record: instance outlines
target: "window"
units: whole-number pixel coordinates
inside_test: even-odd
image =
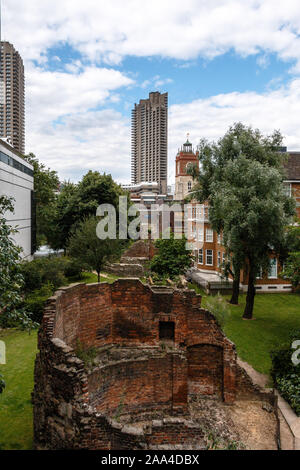
[[[257,277],[255,278],[258,279],[262,279],[263,275],[262,267],[260,267],[258,273]]]
[[[200,249],[199,252],[198,260],[199,264],[202,264],[203,266],[203,249]]]
[[[204,242],[204,229],[202,228],[198,230],[198,241],[200,242]]]
[[[192,183],[190,182],[188,182],[188,191],[190,192],[192,188]]]
[[[292,197],[292,184],[290,183],[285,183],[285,191],[287,196]]]
[[[213,242],[213,230],[211,229],[206,229],[206,242]]]
[[[206,250],[206,265],[209,266],[213,266],[213,250]]]
[[[272,258],[270,261],[269,267],[268,278],[271,279],[277,279],[277,260],[276,258]]]
[[[223,251],[222,258],[222,262],[225,263],[226,261],[226,256],[224,252]]]
[[[165,340],[174,341],[175,337],[175,323],[173,322],[165,322],[161,321],[160,323],[159,321],[159,339],[161,340]]]
[[[222,245],[223,241],[223,239],[222,234],[218,234],[218,244],[221,245]]]
[[[221,265],[221,252],[218,252],[218,262],[217,260],[218,264],[218,267],[222,266]]]

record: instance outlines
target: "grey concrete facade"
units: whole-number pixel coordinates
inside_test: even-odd
[[[16,150],[23,154],[25,153],[25,87],[24,68],[23,61],[20,55],[15,49],[13,45],[3,40],[0,44],[0,138],[9,139]]]
[[[158,182],[160,186],[160,192],[167,193],[168,165],[168,93],[153,92],[149,94],[149,99],[141,99],[138,105],[137,103],[132,111],[132,183],[137,184],[143,182]]]

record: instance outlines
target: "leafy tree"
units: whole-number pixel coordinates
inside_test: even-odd
[[[155,245],[158,250],[158,254],[153,257],[150,267],[152,271],[162,276],[167,276],[171,279],[173,279],[179,275],[184,274],[187,269],[193,265],[193,258],[190,253],[186,248],[186,240],[184,237],[181,239],[175,239],[173,233],[170,234],[170,239],[160,239],[156,241]]]
[[[200,142],[199,148],[200,169],[193,168],[191,172],[197,182],[194,188],[196,198],[202,203],[208,200],[210,207],[210,221],[213,229],[219,233],[224,231],[224,214],[212,210],[215,198],[219,187],[225,179],[225,169],[229,162],[233,162],[238,161],[241,157],[275,169],[283,176],[284,172],[283,168],[283,164],[288,156],[278,151],[282,145],[282,137],[279,131],[274,131],[272,135],[268,136],[263,136],[259,130],[248,127],[240,123],[235,123],[222,138],[217,142],[210,143],[203,138]],[[240,273],[245,262],[246,254],[244,250],[245,244],[239,236],[238,227],[228,236],[224,233],[224,242],[228,257],[230,257],[230,262],[224,266],[224,271],[225,275],[231,274],[233,278],[233,291],[231,303],[237,304],[239,295]]]
[[[282,278],[290,281],[294,289],[297,289],[300,285],[300,252],[291,252],[284,266],[284,270],[281,274]]]
[[[66,248],[71,232],[82,220],[91,216],[95,216],[98,206],[102,204],[110,204],[114,206],[118,213],[119,201],[119,197],[128,194],[123,191],[121,187],[113,181],[111,175],[101,174],[98,172],[89,171],[77,185],[70,183],[65,183],[61,193],[58,197],[57,206],[57,217],[55,223],[56,230],[51,245],[54,248]],[[55,237],[59,242],[59,247],[55,241]]]
[[[97,236],[96,231],[97,225],[99,221],[97,217],[92,216],[81,221],[75,229],[70,238],[67,249],[68,253],[79,261],[88,268],[97,272],[98,278],[98,282],[100,282],[100,274],[106,263],[111,262],[120,256],[122,248],[122,243],[118,240],[110,240],[112,239],[100,240]]]
[[[280,275],[283,279],[290,280],[294,289],[297,289],[300,285],[300,219],[296,218],[294,224],[287,227],[286,234],[286,239],[282,257],[284,264],[284,270]]]
[[[223,228],[224,244],[232,250],[233,255],[244,256],[244,263],[248,273],[248,290],[244,318],[252,319],[255,293],[255,282],[261,266],[268,266],[270,253],[279,253],[285,237],[285,227],[294,213],[295,207],[294,201],[285,194],[281,173],[277,169],[240,155],[238,160],[229,161],[223,169],[223,177],[217,188],[213,189],[210,198],[212,202],[210,216],[213,224],[222,219]]]
[[[62,189],[57,198],[56,205],[56,210],[54,214],[53,225],[53,229],[48,233],[48,237],[50,246],[54,249],[59,249],[66,248],[67,241],[69,237],[71,229],[77,218],[76,198],[77,188],[75,184],[70,182],[63,182]]]
[[[21,306],[22,304],[22,298],[21,294],[24,281],[21,272],[20,264],[21,258],[20,259],[21,248],[16,246],[12,238],[13,234],[17,231],[7,224],[5,216],[6,212],[13,212],[14,208],[12,199],[1,195],[0,200],[0,327],[6,328],[7,327],[20,326],[24,329],[30,329],[35,326],[30,317]]]
[[[59,185],[59,179],[57,173],[51,170],[41,163],[33,153],[31,153],[24,158],[34,167],[34,189],[36,208],[37,239],[37,244],[40,245],[45,240],[49,241],[49,235],[55,231],[53,226],[56,213],[56,195]]]

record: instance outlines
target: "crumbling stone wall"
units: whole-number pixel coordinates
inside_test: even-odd
[[[112,264],[106,266],[105,270],[109,273],[122,277],[142,277],[145,275],[145,271],[147,263],[152,259],[156,252],[156,250],[152,240],[138,240],[130,246],[126,252],[122,256],[120,263],[116,263]]]
[[[155,248],[152,240],[138,240],[130,246],[130,248],[124,253],[122,258],[145,258],[149,260],[151,260],[153,257],[155,253]]]
[[[61,449],[142,449],[159,448],[163,445],[182,445],[203,448],[203,433],[199,424],[190,418],[188,408],[189,401],[195,397],[211,397],[232,405],[240,392],[254,400],[261,399],[260,393],[240,371],[236,363],[235,347],[223,334],[212,315],[201,307],[201,297],[188,290],[184,291],[145,286],[137,279],[122,279],[113,284],[77,285],[61,289],[48,301],[39,335],[39,348],[35,368],[35,386],[33,394],[34,414],[34,436],[36,448]],[[98,354],[94,364],[88,367],[75,355],[78,342],[85,348],[97,348]],[[173,338],[163,339],[161,325],[173,326],[167,330],[175,333]],[[147,425],[135,426],[142,419],[147,420]]]

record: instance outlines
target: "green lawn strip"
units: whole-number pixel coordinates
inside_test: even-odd
[[[81,278],[70,278],[68,279],[70,283],[80,283],[91,284],[96,283],[98,282],[98,278],[96,274],[89,272],[84,272]],[[101,283],[112,283],[116,281],[116,280],[120,278],[120,276],[116,276],[111,274],[103,273],[105,275],[101,275],[100,279]]]
[[[300,328],[300,294],[257,294],[255,298],[254,315],[255,320],[248,321],[242,319],[243,312],[246,300],[246,295],[241,295],[238,307],[230,305],[231,315],[225,326],[225,332],[228,338],[235,343],[239,357],[253,366],[259,372],[266,374],[270,373],[271,364],[270,351],[289,339],[290,332]],[[195,290],[202,295],[202,304],[205,309],[207,294],[198,287]],[[195,287],[193,284],[189,287]],[[226,296],[227,300],[230,296]]]
[[[266,374],[270,373],[271,364],[270,351],[288,340],[291,331],[300,328],[300,296],[297,294],[260,294],[255,297],[254,316],[255,320],[247,321],[243,320],[242,316],[245,305],[246,295],[241,296],[240,302],[240,306],[231,306],[231,317],[225,326],[225,333],[236,345],[238,353],[241,358],[249,363],[259,372]]]
[[[37,332],[27,333],[14,330],[0,331],[0,340],[4,341],[6,345],[6,355],[7,365],[0,365],[0,370],[4,377],[6,383],[6,387],[4,391],[0,396],[0,450],[27,450],[32,448],[33,436],[31,393],[33,389],[33,378],[34,362],[37,350]]]

